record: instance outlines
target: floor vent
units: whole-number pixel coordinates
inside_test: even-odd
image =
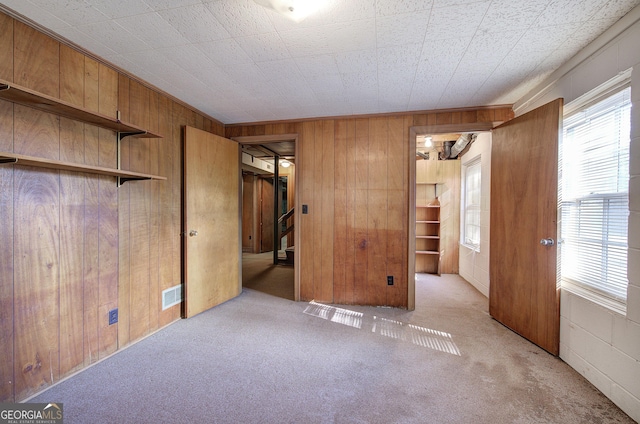
[[[176,285],[176,286],[163,290],[162,295],[162,310],[168,309],[168,308],[173,306],[182,302],[182,285]]]

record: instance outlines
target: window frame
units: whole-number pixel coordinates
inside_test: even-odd
[[[461,204],[461,238],[460,243],[464,246],[477,252],[480,252],[481,240],[482,199],[482,164],[481,155],[480,155],[463,164],[463,180]],[[470,194],[468,185],[469,169],[477,169],[478,180],[477,189],[477,204],[473,203],[469,206],[469,198]],[[472,225],[477,228],[477,243],[469,242],[470,237],[467,237],[468,225]],[[477,224],[468,224],[469,212],[474,213],[477,217]]]
[[[606,308],[622,315],[626,315],[626,306],[628,294],[622,297],[600,286],[587,282],[580,282],[562,274],[562,252],[566,245],[561,239],[558,251],[558,286],[566,290]],[[565,134],[566,130],[564,123],[575,114],[580,113],[597,104],[604,101],[625,90],[630,88],[631,69],[625,71],[598,87],[566,105],[563,116],[563,124],[562,133]],[[627,175],[627,187],[626,192],[591,194],[571,200],[575,201],[590,200],[602,200],[606,202],[611,199],[627,196],[627,201],[629,193],[628,187],[629,175]],[[562,192],[563,179],[558,178],[558,234],[562,238],[563,203],[568,205],[572,202],[568,199],[563,199]],[[562,149],[562,140],[558,150],[559,160],[558,165],[559,171],[559,177],[563,176]],[[625,269],[615,269],[611,272],[623,272],[625,276],[628,271],[628,256],[625,256]],[[611,228],[610,226],[616,224],[607,220],[606,228]],[[627,202],[627,228],[628,227],[629,206]],[[613,113],[619,113],[620,109],[616,109]],[[628,237],[625,244],[628,250]],[[604,240],[602,249],[606,248]],[[617,178],[622,178],[619,172]],[[612,265],[607,263],[607,268]],[[581,208],[577,208],[578,214]],[[629,283],[627,278],[627,289]]]

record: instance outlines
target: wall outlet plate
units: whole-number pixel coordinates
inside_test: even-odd
[[[109,325],[112,325],[118,322],[118,309],[116,308],[111,310],[110,310],[108,314],[109,320]]]
[[[392,276],[387,276],[387,284],[390,285],[394,285],[394,277]]]

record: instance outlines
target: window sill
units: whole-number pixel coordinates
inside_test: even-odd
[[[561,282],[561,289],[565,290],[576,296],[580,297],[595,304],[607,309],[624,317],[626,317],[627,309],[626,303],[611,298],[600,294],[596,292],[583,287],[580,285],[564,279]]]
[[[461,246],[473,251],[476,253],[480,253],[480,246],[478,245],[473,245],[461,242],[460,244]]]

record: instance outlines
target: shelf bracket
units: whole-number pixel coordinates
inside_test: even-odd
[[[117,169],[120,170],[121,168],[121,142],[125,137],[146,134],[148,131],[140,130],[142,131],[117,132]],[[150,178],[119,177],[117,179],[117,187],[119,187],[123,184],[128,181],[137,180],[145,180]],[[118,110],[117,115],[119,121],[120,117],[120,113]]]
[[[146,131],[142,130],[140,131],[122,132],[118,132],[118,140],[120,141],[126,137],[131,136],[146,134],[148,132]]]
[[[129,181],[149,180],[151,180],[151,178],[149,177],[117,177],[117,186],[119,187],[125,183]]]
[[[6,164],[17,163],[18,161],[18,159],[16,158],[0,157],[0,164]]]

